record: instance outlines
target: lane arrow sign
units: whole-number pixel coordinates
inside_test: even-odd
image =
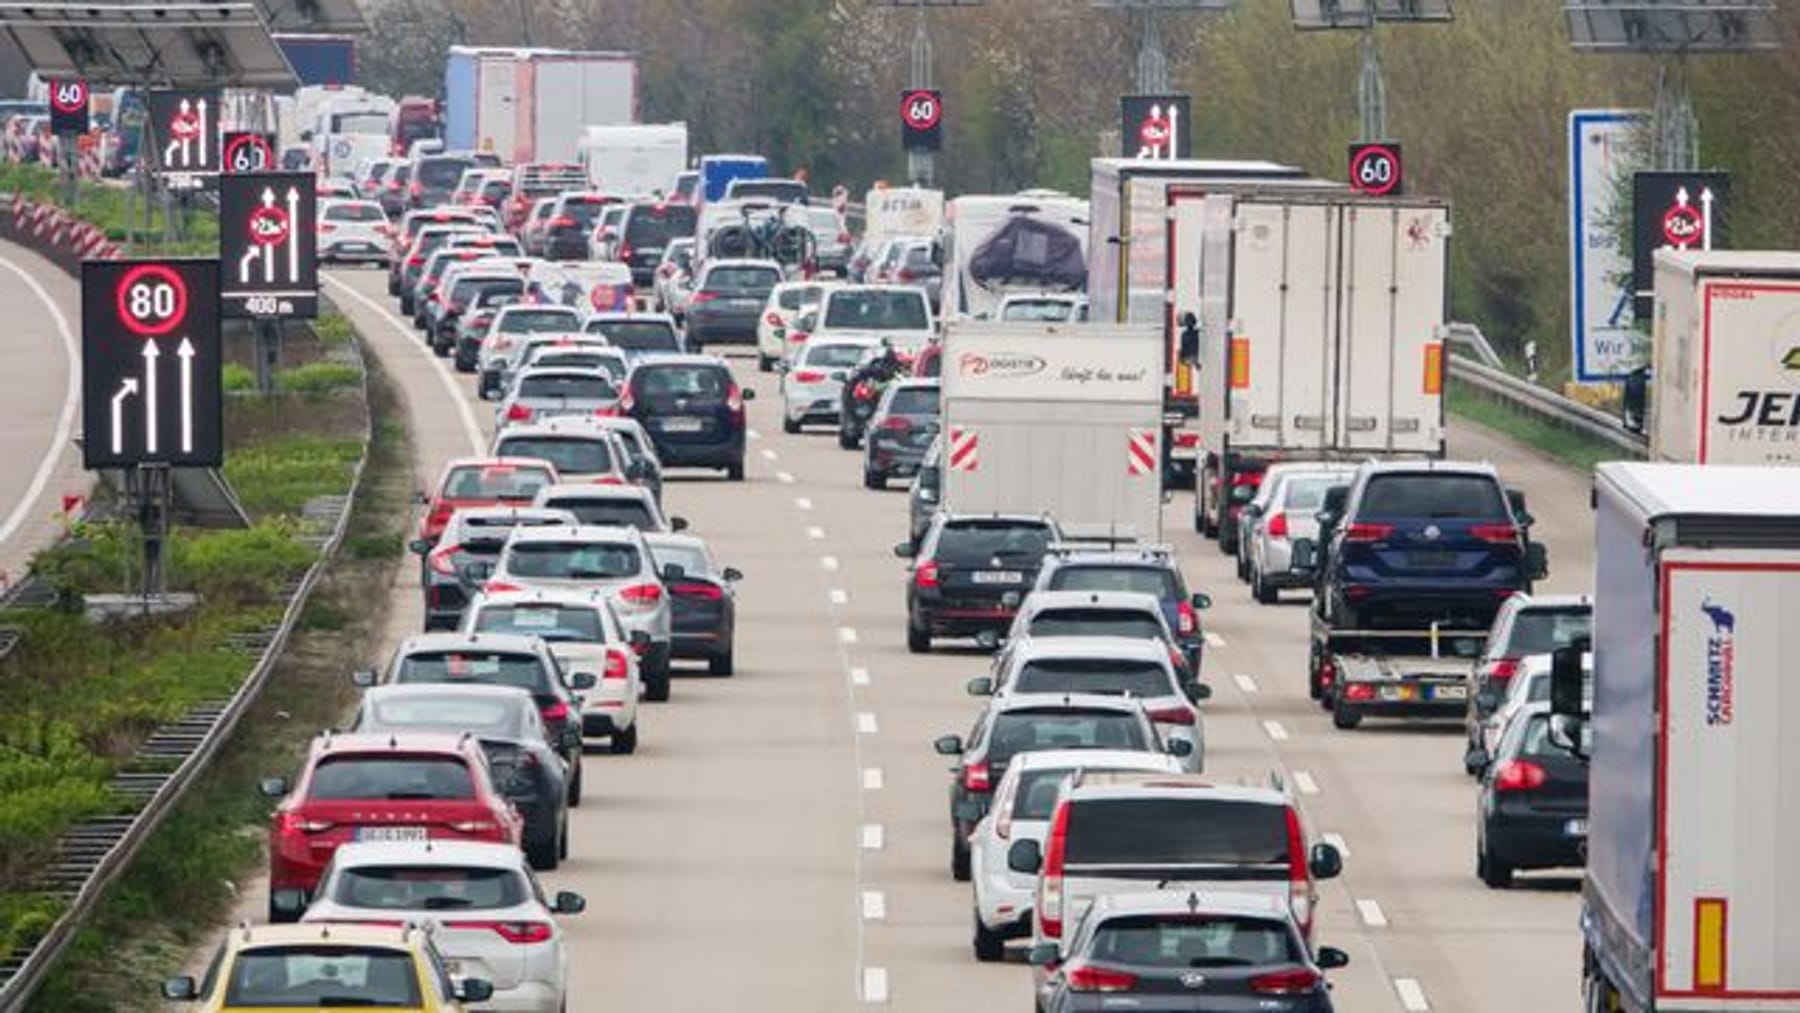
[[[300,200],[299,187],[289,185],[286,195],[288,221],[288,233],[285,241],[288,256],[287,279],[289,283],[296,284],[300,281],[300,273],[298,251],[298,231]]]
[[[197,101],[198,131],[195,141],[197,148],[197,161],[202,168],[207,167],[209,150],[208,137],[208,122],[207,118],[208,104],[207,99],[203,97]]]
[[[111,398],[111,449],[115,456],[124,455],[124,436],[123,401],[138,392],[139,384],[136,377],[125,377],[122,382],[120,388]]]
[[[1706,250],[1712,250],[1712,230],[1713,224],[1712,209],[1715,198],[1714,194],[1710,187],[1703,187],[1700,196],[1702,208],[1702,215],[1703,235],[1702,248]]]
[[[196,351],[190,340],[185,336],[178,347],[177,353],[180,360],[181,449],[183,453],[192,453],[194,444],[193,379],[193,361]]]
[[[263,253],[263,263],[264,283],[272,285],[275,279],[275,252],[274,247],[266,243],[258,243],[258,247]],[[265,187],[262,194],[262,203],[265,208],[275,207],[276,195],[272,188]],[[290,216],[290,233],[293,219]]]
[[[151,339],[144,342],[142,354],[145,360],[144,369],[145,448],[148,453],[153,455],[159,452],[159,439],[157,388],[158,361],[161,354],[157,340]]]
[[[1172,101],[1167,109],[1168,133],[1166,147],[1166,158],[1175,159],[1179,157],[1180,145],[1179,141],[1180,127],[1180,104]]]

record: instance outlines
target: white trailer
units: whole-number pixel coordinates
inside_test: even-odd
[[[1013,324],[960,320],[949,323],[942,356],[942,509],[961,513],[1047,513],[1070,531],[1111,533],[1144,541],[1160,540],[1162,495],[1160,477],[1161,341],[1156,327],[1109,324]]]
[[[689,135],[685,122],[666,124],[636,124],[587,127],[582,135],[576,159],[585,169],[590,187],[598,191],[625,196],[649,196],[667,191],[687,166]]]
[[[870,190],[865,194],[863,240],[868,242],[902,236],[932,237],[938,233],[944,216],[945,200],[943,191],[918,187],[884,187]]]
[[[943,267],[942,315],[948,318],[990,318],[1005,295],[1014,292],[1085,291],[1089,201],[1055,191],[1029,190],[1012,195],[966,195],[949,200],[940,232]]]
[[[585,127],[631,124],[637,119],[637,64],[634,56],[622,53],[544,51],[531,53],[520,65],[515,94],[519,105],[512,161],[574,162]],[[666,186],[673,173],[657,185]]]
[[[1800,882],[1790,857],[1800,833],[1800,797],[1787,786],[1800,761],[1800,692],[1790,686],[1800,646],[1800,470],[1778,468],[1656,463],[1605,463],[1595,475],[1596,577],[1588,835],[1583,925],[1586,1009],[1629,1011],[1800,1011]]]
[[[1800,252],[1686,251],[1668,249],[1656,252],[1652,387],[1649,429],[1652,460],[1708,464],[1789,465],[1800,463]]]
[[[1447,205],[1431,199],[1386,199],[1273,191],[1259,194],[1215,193],[1173,202],[1171,245],[1179,253],[1170,294],[1176,314],[1194,313],[1198,322],[1198,465],[1194,525],[1229,550],[1235,547],[1237,511],[1249,498],[1267,465],[1277,460],[1442,455],[1444,450],[1443,387],[1445,372],[1443,329],[1447,308],[1450,221]]]

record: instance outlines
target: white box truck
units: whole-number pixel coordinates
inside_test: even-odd
[[[1800,252],[1686,251],[1668,249],[1656,252],[1653,328],[1653,369],[1649,410],[1650,457],[1655,460],[1703,464],[1788,465],[1800,463]]]
[[[1048,513],[1073,534],[1108,534],[1151,542],[1160,540],[1162,496],[1160,479],[1161,341],[1156,327],[1109,324],[1012,324],[959,320],[949,322],[943,349],[941,507],[954,513]]]
[[[1251,498],[1267,465],[1279,460],[1443,455],[1444,324],[1447,311],[1450,220],[1447,205],[1432,199],[1270,192],[1214,193],[1173,203],[1170,247],[1178,253],[1170,295],[1176,312],[1197,317],[1198,469],[1194,521],[1196,529],[1218,537],[1222,550],[1235,550],[1237,512]]]
[[[1567,745],[1585,738],[1589,766],[1588,858],[1583,891],[1584,982],[1588,1011],[1800,1011],[1800,883],[1791,858],[1800,834],[1800,797],[1790,786],[1800,762],[1800,691],[1793,687],[1800,633],[1800,469],[1632,462],[1600,464],[1595,479],[1596,543],[1591,737],[1563,724]],[[1580,665],[1559,657],[1553,703],[1559,722],[1581,718]]]
[[[678,175],[687,168],[689,133],[685,122],[663,124],[636,124],[587,127],[582,135],[576,159],[585,169],[590,186],[595,190],[623,196],[649,196],[666,192],[673,186]]]
[[[947,318],[990,318],[1006,294],[1018,292],[1085,292],[1087,277],[1088,201],[1051,190],[1028,190],[1012,195],[965,195],[948,201],[939,235],[942,262],[942,315]]]
[[[944,216],[945,200],[943,191],[919,187],[876,187],[865,194],[863,238],[866,243],[901,236],[933,237],[938,233]]]

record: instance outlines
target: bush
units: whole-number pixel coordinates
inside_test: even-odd
[[[279,371],[276,375],[276,386],[279,391],[304,397],[320,397],[339,390],[355,388],[360,385],[362,374],[358,368],[350,364],[334,362],[317,362],[292,369]]]
[[[314,332],[319,341],[328,347],[341,347],[349,344],[354,336],[354,330],[348,319],[341,314],[333,312],[323,312],[315,321],[313,325]]]
[[[222,370],[222,379],[223,389],[227,394],[242,393],[253,391],[257,385],[254,374],[249,368],[237,363],[225,363]]]
[[[262,446],[241,448],[228,455],[224,467],[225,475],[246,509],[255,514],[285,513],[298,514],[308,500],[316,496],[344,491],[362,452],[361,441],[327,439],[311,436],[296,436]]]

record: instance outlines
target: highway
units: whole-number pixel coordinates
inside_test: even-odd
[[[961,685],[986,667],[979,651],[957,645],[922,658],[905,652],[902,621],[902,565],[891,549],[905,534],[905,494],[863,490],[856,460],[824,432],[781,436],[775,382],[738,358],[740,379],[757,392],[746,484],[675,476],[665,496],[669,512],[688,518],[725,564],[741,567],[737,676],[677,678],[672,703],[648,706],[636,756],[587,756],[588,800],[572,814],[572,857],[546,884],[585,893],[589,912],[565,921],[572,945],[570,1009],[846,1011],[870,1003],[904,1011],[1022,1009],[1031,996],[1029,971],[1015,953],[1007,965],[977,965],[969,951],[970,889],[949,879],[945,763],[928,745],[936,734],[965,731],[977,708]],[[1192,588],[1213,594],[1204,677],[1215,689],[1206,713],[1209,776],[1223,782],[1264,778],[1275,768],[1296,787],[1314,833],[1336,835],[1347,855],[1345,876],[1324,885],[1317,939],[1348,950],[1353,965],[1333,975],[1343,1013],[1568,1009],[1578,1001],[1578,876],[1525,876],[1511,893],[1490,892],[1474,877],[1473,784],[1461,771],[1461,730],[1370,720],[1354,732],[1337,731],[1305,693],[1305,609],[1293,595],[1277,607],[1257,606],[1218,550],[1192,533],[1186,493],[1167,508],[1166,528]],[[350,316],[402,391],[420,489],[428,487],[445,459],[484,450],[492,412],[394,313],[379,272],[336,271],[324,292]],[[1489,459],[1528,496],[1553,562],[1546,590],[1585,590],[1592,561],[1587,479],[1484,432],[1452,426],[1451,457]],[[419,628],[420,607],[415,568],[402,565],[395,588],[390,641]]]

